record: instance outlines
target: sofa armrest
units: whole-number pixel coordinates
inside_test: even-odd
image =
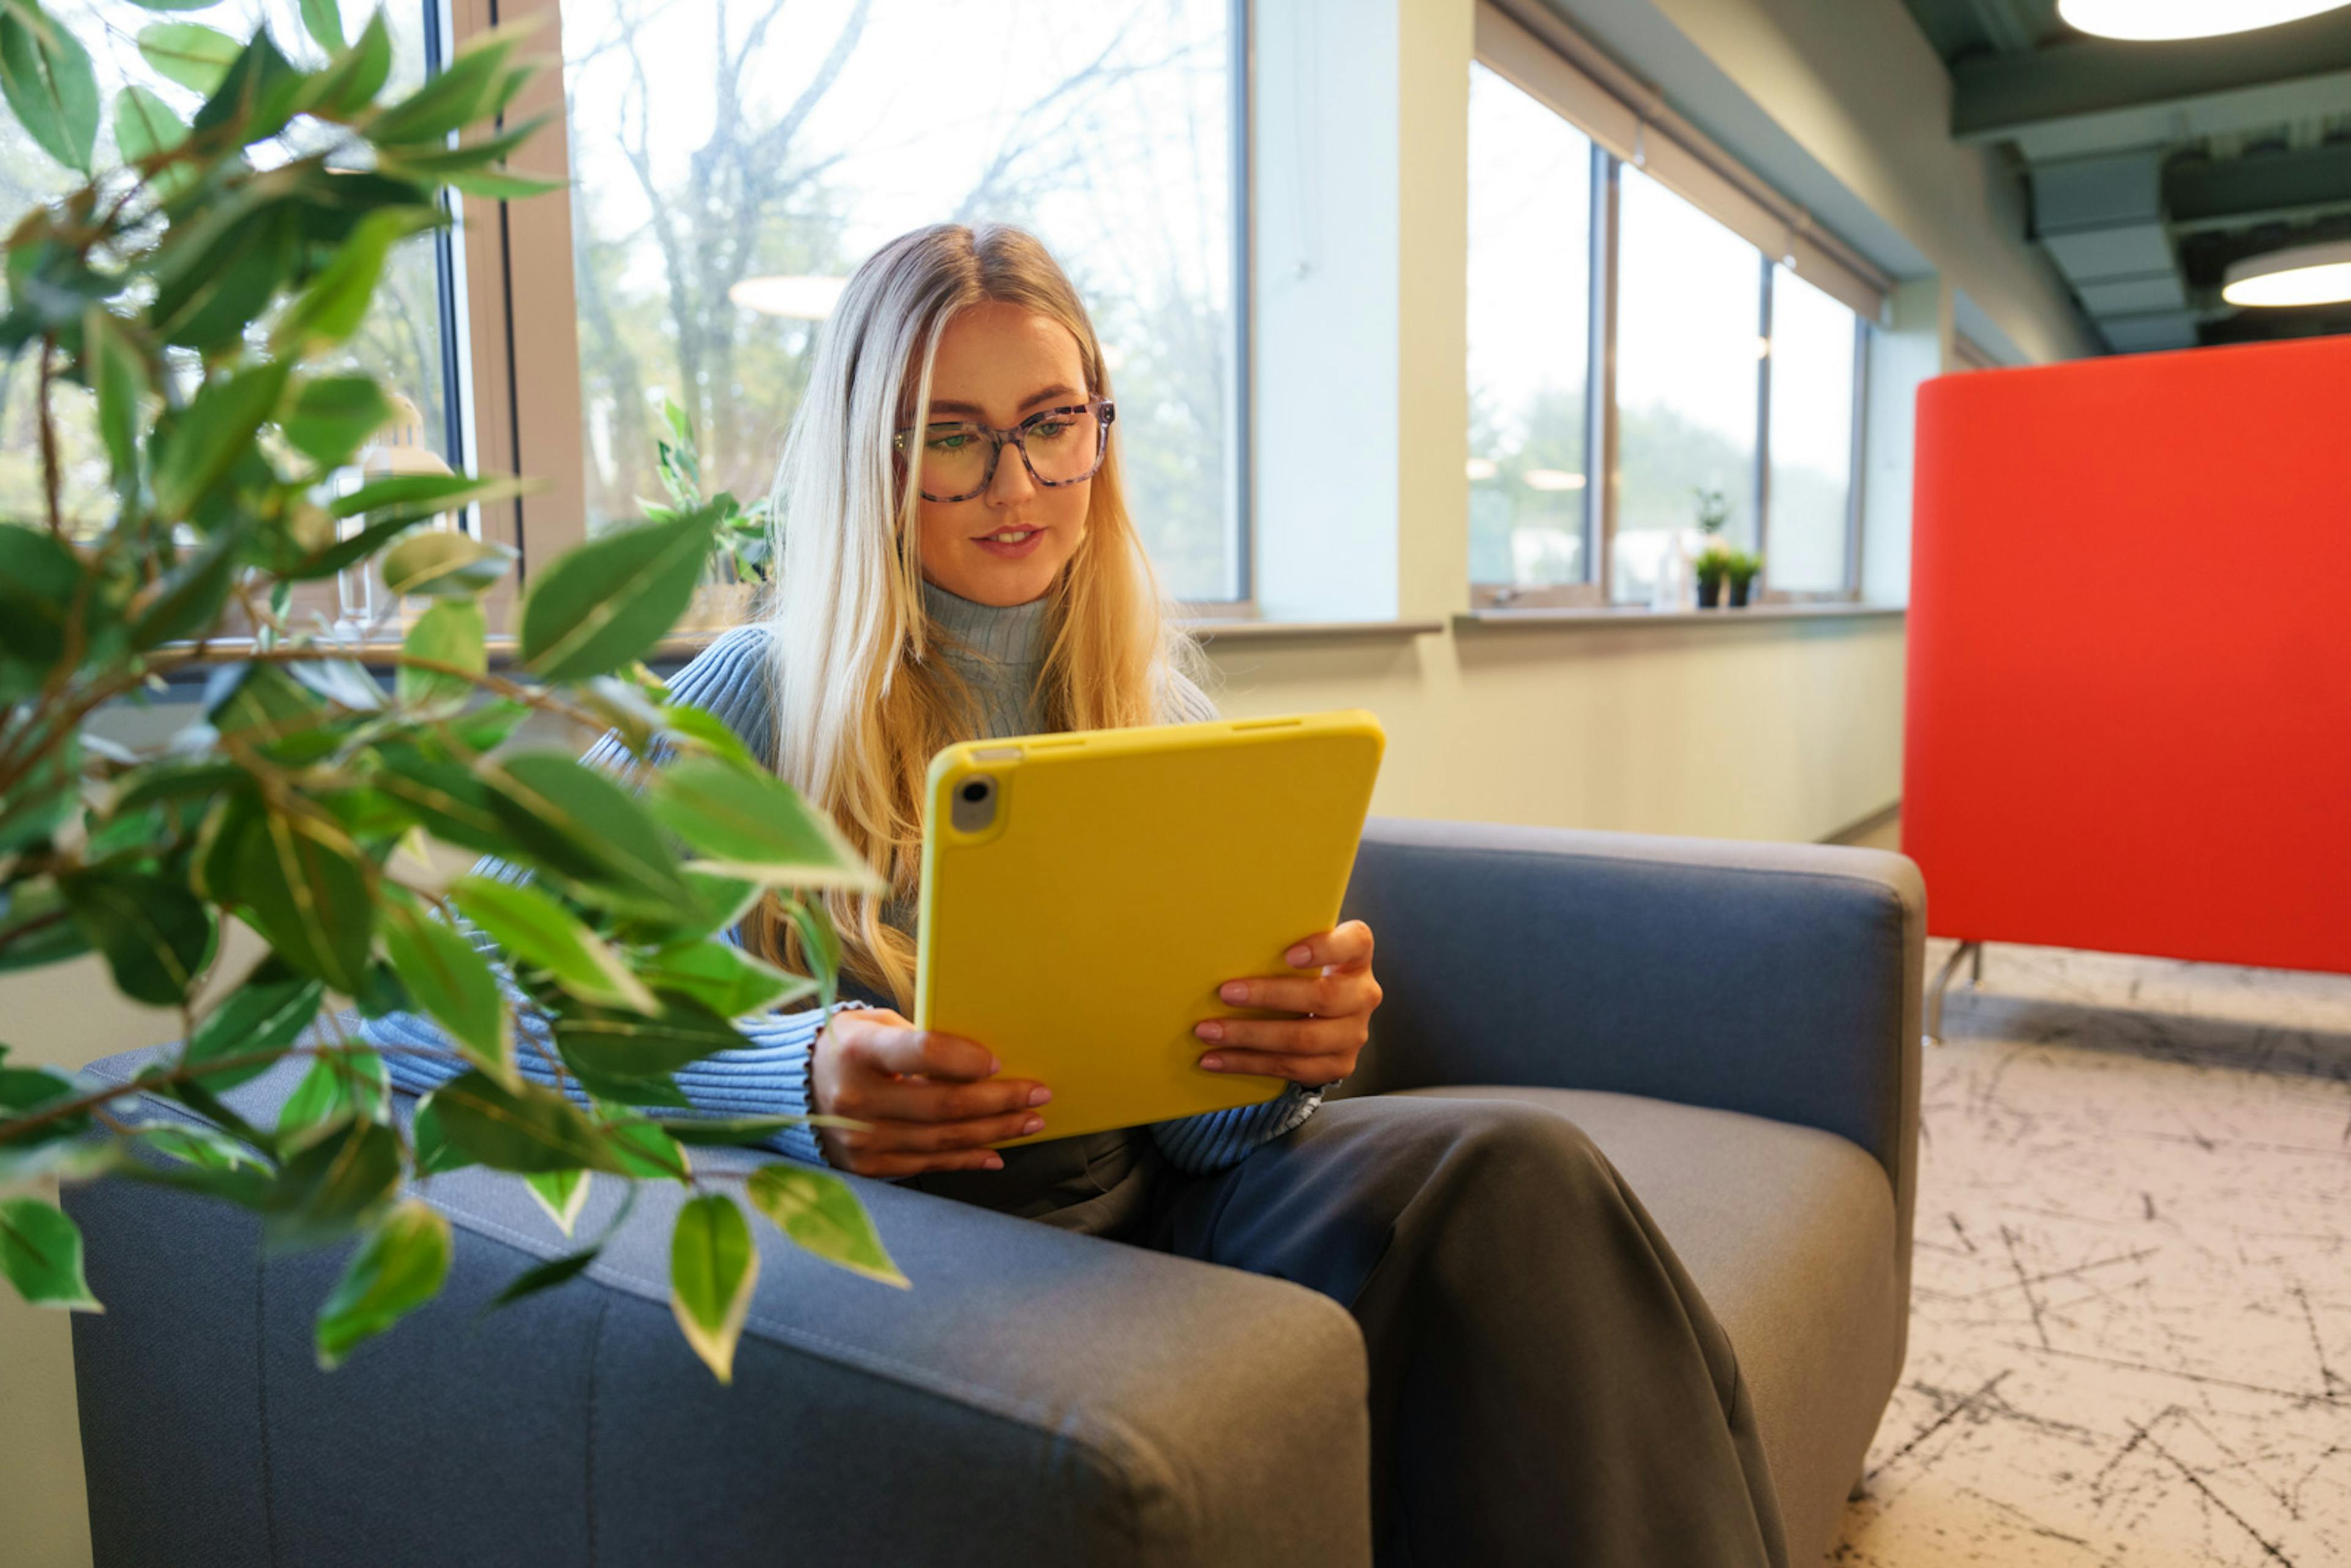
[[[1383,998],[1361,1066],[1341,1093],[1489,1083],[1612,1091],[1753,1114],[1840,1134],[1880,1161],[1895,1191],[1902,1259],[1907,1260],[1916,1166],[1925,891],[1917,868],[1903,855],[1871,850],[1376,818],[1368,822],[1342,913],[1372,925]]]
[[[103,1182],[69,1192],[105,1315],[77,1320],[76,1350],[97,1561],[345,1562],[355,1541],[376,1561],[758,1563],[957,1561],[971,1563],[1357,1564],[1368,1560],[1368,1437],[1363,1343],[1343,1308],[1300,1286],[1117,1244],[852,1177],[913,1289],[902,1291],[814,1261],[755,1218],[762,1269],[729,1386],[719,1386],[683,1343],[668,1303],[666,1239],[682,1189],[645,1183],[632,1215],[586,1277],[476,1322],[477,1311],[525,1269],[569,1247],[516,1179],[474,1169],[432,1177],[426,1194],[455,1224],[454,1268],[440,1301],[327,1375],[312,1365],[309,1321],[341,1265],[334,1253],[262,1254],[250,1216],[154,1187]],[[696,1150],[696,1171],[722,1191],[755,1161],[734,1151]],[[578,1234],[595,1235],[620,1201],[619,1184],[597,1179]],[[291,1085],[280,1071],[230,1097],[249,1113]],[[111,1076],[136,1071],[136,1057],[99,1064]]]

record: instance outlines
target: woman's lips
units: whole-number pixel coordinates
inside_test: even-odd
[[[973,541],[990,554],[1006,559],[1019,559],[1033,552],[1038,547],[1046,529],[1040,526],[1028,529],[1026,538],[1011,543],[1003,542],[992,536],[981,536]],[[1014,531],[1000,529],[997,532]]]

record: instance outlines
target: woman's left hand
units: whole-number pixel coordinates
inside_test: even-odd
[[[1199,1060],[1207,1071],[1270,1075],[1310,1086],[1329,1085],[1351,1074],[1368,1036],[1368,1019],[1382,999],[1382,990],[1371,971],[1374,935],[1364,921],[1352,920],[1298,944],[1283,956],[1294,968],[1318,967],[1314,975],[1254,977],[1228,981],[1218,988],[1219,998],[1229,1004],[1305,1014],[1300,1019],[1214,1019],[1196,1024],[1194,1034],[1217,1047]]]

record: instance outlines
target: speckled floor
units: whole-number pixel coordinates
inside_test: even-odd
[[[1980,993],[1953,985],[1943,1048],[1928,1047],[1912,1333],[1907,1370],[1870,1459],[1866,1490],[1830,1562],[1870,1567],[2351,1563],[2351,979],[1993,945]],[[1929,944],[1930,976],[1950,947]]]

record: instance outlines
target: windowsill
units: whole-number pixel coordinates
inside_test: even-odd
[[[1849,601],[1768,602],[1739,608],[1656,610],[1642,607],[1485,609],[1458,613],[1452,619],[1457,632],[1515,629],[1586,630],[1705,625],[1729,626],[1757,622],[1902,617],[1907,606]]]
[[[1446,623],[1438,620],[1408,620],[1306,622],[1197,618],[1177,622],[1183,629],[1203,643],[1217,641],[1355,640],[1407,638],[1444,632]]]

